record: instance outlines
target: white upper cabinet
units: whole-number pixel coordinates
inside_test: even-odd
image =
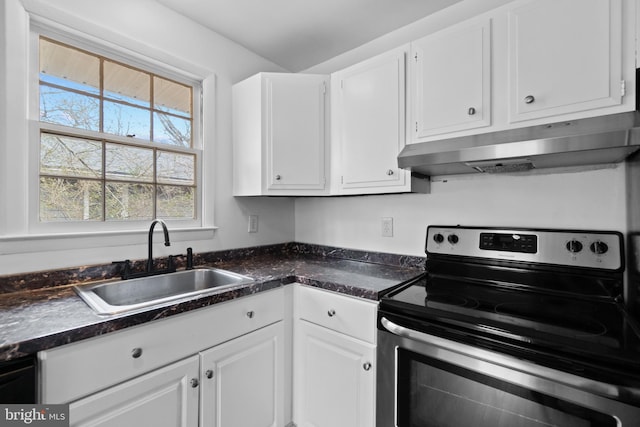
[[[411,181],[409,173],[397,167],[397,155],[404,145],[405,139],[405,64],[406,48],[400,48],[375,57],[332,74],[334,99],[332,107],[333,145],[334,155],[332,165],[337,171],[334,175],[339,187],[335,193],[342,194],[360,194],[390,192],[405,192],[411,190]]]
[[[509,87],[509,121],[514,122],[619,105],[622,101],[625,86],[622,73],[623,56],[622,41],[622,0],[536,0],[522,3],[508,11]]]
[[[409,58],[407,143],[418,143],[595,116],[619,113],[635,109],[636,30],[637,0],[517,0],[413,41]]]
[[[260,73],[233,86],[233,99],[234,195],[241,196],[270,195],[315,195],[328,193],[326,181],[325,109],[329,80],[327,76],[283,73]]]
[[[411,43],[409,96],[411,116],[407,123],[411,142],[418,142],[429,136],[463,130],[489,126],[491,121],[491,19],[485,18],[449,28],[415,41]]]

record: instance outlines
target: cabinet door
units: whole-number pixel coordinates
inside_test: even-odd
[[[284,327],[282,321],[215,347],[201,353],[201,375],[202,379],[201,412],[202,427],[280,427],[284,425],[284,391],[283,387],[284,371]]]
[[[617,105],[621,103],[622,54],[621,39],[621,0],[537,0],[528,2],[509,11],[508,21],[509,31],[510,122]]]
[[[312,75],[278,74],[265,74],[265,99],[266,105],[264,109],[265,133],[267,152],[266,183],[269,190],[310,190],[325,188],[325,99],[328,82],[326,76]]]
[[[198,389],[199,361],[197,355],[181,361],[74,402],[70,404],[70,426],[131,427],[143,426],[198,427]]]
[[[375,425],[375,346],[316,325],[300,320],[297,324],[296,336],[294,340],[296,351],[294,362],[295,369],[294,378],[294,422],[300,427],[370,427]]]
[[[353,192],[409,191],[410,180],[405,172],[397,167],[397,155],[404,145],[405,113],[405,49],[398,49],[353,66],[340,72],[338,76],[339,85],[336,117],[339,129],[338,133],[341,149],[340,164],[341,189],[359,189]]]
[[[490,21],[484,18],[481,22],[465,23],[412,42],[411,47],[411,74],[412,120],[409,124],[413,142],[432,135],[487,126],[491,124],[490,84],[491,60],[490,48],[491,42]]]

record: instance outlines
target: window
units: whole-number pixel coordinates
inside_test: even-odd
[[[197,84],[180,81],[116,60],[41,36],[39,41],[38,200],[38,219],[40,223],[99,222],[126,222],[159,218],[193,222],[199,218],[200,195],[198,169],[201,153],[197,139],[198,115],[194,113],[194,92],[199,93]]]

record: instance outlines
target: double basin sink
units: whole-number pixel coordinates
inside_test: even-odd
[[[214,268],[198,268],[181,271],[132,279],[75,286],[76,293],[98,314],[115,314],[139,310],[145,308],[164,305],[181,299],[192,298],[217,293],[230,288],[248,284],[255,281],[251,278],[228,271]]]

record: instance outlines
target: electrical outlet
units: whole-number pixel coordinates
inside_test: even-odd
[[[258,231],[258,215],[249,215],[248,230],[249,233],[257,233]]]
[[[383,217],[381,223],[381,233],[382,237],[393,237],[393,218],[391,217]]]

